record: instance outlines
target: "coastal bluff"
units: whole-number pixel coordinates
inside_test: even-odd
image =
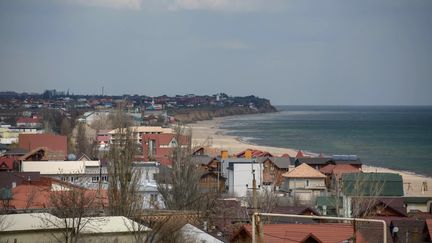
[[[264,113],[277,112],[277,109],[271,105],[270,101],[264,99],[260,99],[260,102],[254,102],[254,106],[238,106],[216,107],[204,107],[190,108],[171,110],[170,115],[174,116],[177,121],[184,123],[192,123],[197,121],[210,120],[217,117],[221,117],[237,115],[253,114]]]

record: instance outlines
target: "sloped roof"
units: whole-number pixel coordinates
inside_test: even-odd
[[[253,149],[247,149],[243,151],[235,155],[237,156],[235,157],[242,158],[245,156],[246,151],[250,150],[253,158],[264,157],[272,157],[274,156],[270,153],[266,151],[264,151]]]
[[[340,179],[343,173],[354,173],[361,172],[358,168],[350,164],[328,164],[318,170],[320,171],[320,172],[328,175],[332,174],[337,178],[335,179]]]
[[[5,227],[1,230],[4,232],[25,231],[34,230],[49,230],[58,229],[58,225],[62,225],[62,220],[54,215],[47,213],[25,213],[23,214],[14,214],[4,215]],[[53,222],[48,224],[47,222]]]
[[[193,164],[202,165],[207,165],[211,160],[212,162],[213,158],[207,155],[195,155],[191,156],[191,161]]]
[[[279,168],[283,168],[284,169],[289,168],[290,165],[292,165],[290,157],[260,157],[262,158],[257,158],[257,162],[263,163],[264,162],[267,160],[269,160],[273,163]]]
[[[432,219],[426,219],[426,225],[428,230],[429,236],[431,239],[432,237]]]
[[[312,234],[315,238],[320,240],[322,242],[343,242],[343,241],[351,238],[353,234],[353,229],[351,224],[345,224],[330,223],[326,224],[265,224],[263,227],[264,233],[264,242],[281,243],[289,243],[300,242],[308,237]],[[244,225],[242,229],[252,238],[252,227],[249,223],[248,225]]]
[[[188,223],[183,226],[180,230],[183,236],[187,239],[192,239],[196,242],[216,243],[222,243],[224,242],[214,237],[202,230]]]
[[[284,177],[289,178],[325,178],[326,176],[317,170],[306,164],[302,164],[292,170],[281,175]]]
[[[388,196],[403,196],[403,182],[401,174],[391,173],[343,173],[341,179],[342,177],[342,190],[345,195],[350,196],[379,196],[383,197]]]
[[[331,162],[332,160],[332,158],[328,158],[312,157],[299,157],[301,158],[296,158],[296,163],[303,164],[303,163],[310,164],[327,164]]]
[[[47,134],[19,134],[19,147],[25,149],[31,150],[42,147],[46,147],[50,152],[58,152],[62,154],[64,160],[67,155],[67,138],[66,136]]]
[[[376,206],[381,205],[385,208],[391,209],[402,217],[406,217],[407,215],[407,210],[405,206],[403,198],[399,197],[376,197],[370,198],[358,197],[354,197],[352,200],[353,205],[358,205],[358,208],[359,206],[361,210],[367,210],[367,208],[371,208],[371,206],[375,207]],[[363,213],[362,211],[361,214]]]

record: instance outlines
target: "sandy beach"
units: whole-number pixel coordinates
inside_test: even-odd
[[[214,148],[226,150],[231,154],[237,153],[249,148],[250,149],[256,149],[270,152],[275,156],[280,156],[283,154],[288,154],[293,157],[297,154],[297,150],[290,148],[284,148],[265,146],[260,146],[247,143],[236,136],[224,135],[220,125],[224,118],[215,118],[212,120],[200,121],[189,125],[192,130],[193,142],[195,146],[210,146]],[[386,168],[376,167],[367,165],[363,165],[363,172],[383,172],[398,173],[403,177],[405,196],[432,196],[432,178],[405,171],[399,171]],[[424,182],[426,182],[428,191],[422,191],[422,186]]]

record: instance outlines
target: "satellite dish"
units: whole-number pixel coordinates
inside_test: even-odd
[[[394,227],[392,231],[392,233],[398,233],[399,232],[399,228],[398,227]]]

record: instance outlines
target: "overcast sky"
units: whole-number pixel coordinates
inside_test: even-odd
[[[46,89],[69,90],[74,93],[87,94],[100,94],[103,86],[106,94],[144,94],[153,96],[165,94],[211,94],[223,92],[233,95],[255,95],[268,98],[275,104],[372,105],[432,105],[432,0],[364,0],[358,1],[342,0],[338,1],[278,0],[36,0],[0,0],[0,70],[1,90],[26,91],[40,92]]]

